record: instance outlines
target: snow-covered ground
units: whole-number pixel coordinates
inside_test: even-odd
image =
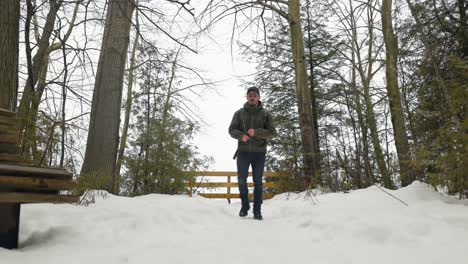
[[[340,193],[319,194],[312,199],[305,194],[283,194],[265,202],[263,208],[264,221],[253,220],[251,212],[245,220],[238,217],[239,201],[229,204],[224,200],[211,200],[200,197],[189,198],[184,196],[148,195],[132,198],[110,196],[106,199],[97,199],[96,203],[89,206],[38,204],[21,206],[20,249],[14,250],[0,249],[0,264],[18,264],[35,263],[60,264],[83,263],[87,264],[122,263],[201,263],[205,264],[244,263],[311,263],[315,264],[328,263],[344,264],[349,263],[409,263],[413,264],[448,263],[467,263],[468,241],[468,202],[441,195],[425,184],[415,182],[410,186],[391,193],[410,205],[406,206],[375,187],[344,194]]]

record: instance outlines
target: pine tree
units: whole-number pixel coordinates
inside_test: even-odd
[[[139,68],[137,73],[139,90],[133,96],[135,101],[132,107],[134,120],[129,135],[129,150],[124,160],[125,170],[122,176],[122,194],[132,195],[154,193],[175,194],[183,192],[185,181],[191,177],[188,171],[199,170],[210,162],[210,158],[199,155],[196,148],[191,142],[195,133],[200,129],[197,122],[179,117],[176,110],[180,107],[174,98],[178,82],[177,71],[177,52],[173,51],[164,55],[158,54],[154,48],[147,45],[141,45],[139,49],[139,55],[137,63],[146,62]]]
[[[302,190],[308,187],[301,176],[304,168],[297,101],[294,75],[290,74],[294,68],[292,61],[292,51],[289,41],[289,27],[277,19],[268,20],[267,35],[268,46],[262,41],[257,41],[251,46],[243,46],[247,60],[254,60],[258,61],[257,73],[254,84],[260,87],[265,91],[262,97],[267,107],[274,115],[278,136],[271,141],[268,155],[267,170],[282,170],[291,172],[292,176],[284,186],[285,190]],[[327,86],[326,81],[331,79],[331,74],[322,67],[327,66],[335,55],[334,48],[336,41],[334,37],[326,32],[322,17],[314,17],[303,26],[306,37],[304,41],[308,70],[314,74],[308,74],[309,82],[313,87],[313,92],[316,102],[311,105],[314,113],[317,117],[317,124],[320,128],[320,118],[324,110],[321,101]]]
[[[468,107],[468,60],[466,52],[467,46],[466,35],[467,27],[465,15],[466,7],[454,1],[446,4],[444,9],[439,1],[425,1],[418,4],[408,2],[412,13],[411,21],[407,21],[402,29],[404,33],[402,38],[405,42],[410,42],[424,52],[418,52],[417,48],[403,53],[406,57],[405,69],[411,73],[409,87],[415,91],[416,100],[413,112],[414,126],[414,132],[417,139],[416,152],[417,161],[415,165],[422,175],[421,180],[427,180],[435,186],[445,186],[451,194],[457,193],[462,197],[464,192],[468,189],[468,175],[466,174],[468,161],[467,147],[468,137],[468,119],[466,114]]]

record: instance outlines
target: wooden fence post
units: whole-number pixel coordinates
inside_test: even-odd
[[[192,185],[193,187],[192,181],[190,178],[189,183],[189,197],[192,197],[193,190],[192,187],[193,189]]]
[[[208,198],[227,199],[230,204],[231,202],[231,198],[239,198],[239,193],[232,193],[231,189],[233,188],[237,189],[239,183],[235,182],[232,182],[232,177],[237,177],[237,172],[233,171],[189,171],[188,173],[194,177],[190,180],[185,181],[185,188],[188,188],[189,195],[192,196],[193,192],[192,188],[196,185],[196,188],[226,188],[226,193],[199,193],[198,195]],[[196,176],[200,176],[219,177],[220,181],[197,182]],[[279,173],[267,171],[263,173],[265,178],[269,177],[273,177],[275,178],[284,176]],[[272,188],[277,189],[276,182],[265,182],[263,186],[266,188]],[[269,199],[273,197],[275,193],[268,193],[264,192],[264,199]],[[247,187],[252,187],[255,185],[251,182],[249,182]],[[227,176],[227,182],[221,180]],[[249,176],[253,176],[251,172],[249,172]],[[250,193],[249,198],[254,194]]]
[[[230,185],[231,181],[231,176],[229,176],[231,175],[227,176],[227,184],[228,182],[227,192],[228,198],[227,198],[229,205],[231,202],[229,195],[231,194],[231,189]]]

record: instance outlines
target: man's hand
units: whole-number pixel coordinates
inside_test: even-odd
[[[255,130],[253,129],[249,129],[247,132],[247,134],[251,137],[253,137],[255,134]]]
[[[241,142],[247,142],[248,141],[250,137],[249,136],[244,134],[245,135],[243,135],[241,140],[243,141]]]

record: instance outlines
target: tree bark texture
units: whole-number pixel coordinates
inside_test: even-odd
[[[16,107],[18,84],[18,71],[19,31],[20,9],[20,1],[16,0],[2,0],[0,3],[0,107],[11,111],[15,111]],[[21,205],[18,203],[0,203],[0,247],[11,249],[18,247],[19,221],[20,219],[20,211]]]
[[[0,34],[1,32],[0,41],[0,108],[7,109],[13,111],[16,109],[16,105],[18,82],[17,68],[18,70],[19,32],[20,2],[16,0],[4,0],[0,2]]]
[[[307,0],[307,9],[308,41],[309,62],[310,76],[310,89],[312,106],[312,110],[314,130],[315,131],[314,136],[314,141],[315,139],[314,145],[315,149],[314,150],[316,159],[315,160],[315,167],[320,169],[320,162],[321,158],[320,147],[319,131],[318,120],[318,111],[317,94],[315,84],[314,65],[313,56],[312,35],[311,33],[312,29],[311,27],[310,0]]]
[[[28,76],[28,79],[26,81],[23,93],[18,110],[19,120],[19,129],[21,133],[22,133],[28,123],[35,123],[35,120],[31,120],[30,106],[32,99],[34,96],[34,87],[39,79],[38,77],[40,72],[43,67],[44,62],[48,61],[48,56],[47,51],[49,47],[49,41],[54,28],[57,13],[62,3],[62,1],[51,0],[49,3],[50,7],[46,20],[44,27],[43,33],[38,44],[37,51],[32,60],[32,76]],[[21,134],[20,143],[21,141],[23,145],[23,135]],[[27,145],[31,143],[27,143]]]
[[[313,186],[321,182],[320,173],[320,167],[315,166],[320,162],[316,162],[317,157],[315,153],[316,148],[314,138],[315,132],[313,124],[313,118],[311,106],[311,101],[310,90],[306,68],[303,34],[300,21],[300,0],[290,0],[288,3],[288,11],[292,50],[295,73],[296,92],[298,101],[298,108],[302,142],[304,163],[306,175],[310,177],[310,180]]]
[[[112,192],[112,178],[115,172],[117,151],[119,142],[120,108],[122,97],[123,79],[128,47],[132,13],[135,8],[133,0],[109,0],[107,14],[99,61],[97,71],[92,103],[89,129],[85,156],[81,172],[81,175],[88,174],[97,178],[102,186],[95,186]]]
[[[121,179],[120,171],[126,146],[127,137],[130,118],[130,114],[133,100],[133,96],[132,96],[134,77],[136,57],[136,52],[138,44],[139,38],[139,27],[138,12],[136,12],[136,19],[135,26],[136,24],[135,33],[135,38],[133,44],[130,61],[130,65],[128,81],[127,96],[125,107],[125,114],[124,121],[121,138],[120,145],[118,153],[115,175],[113,179],[113,193],[118,193],[120,189],[120,177]]]
[[[363,112],[361,101],[361,94],[357,86],[357,81],[356,72],[361,66],[360,54],[356,44],[357,42],[357,37],[354,20],[354,15],[352,7],[351,9],[351,13],[352,37],[351,50],[352,72],[352,78],[351,83],[355,108],[357,115],[362,138],[364,166],[365,170],[366,180],[368,182],[371,177],[371,167],[369,157],[368,129],[365,123],[365,118]],[[360,161],[360,144],[356,143],[357,146],[356,149],[357,154],[356,157],[358,164]],[[356,166],[358,170],[358,174],[360,175],[360,166]],[[358,57],[359,67],[356,63],[356,57]],[[362,187],[358,185],[359,188]]]
[[[373,77],[373,64],[375,60],[373,56],[374,34],[374,9],[370,8],[367,9],[368,21],[369,43],[367,54],[367,59],[368,63],[367,68],[367,73],[364,72],[364,68],[362,66],[362,61],[359,57],[360,68],[359,68],[364,90],[364,97],[366,108],[367,121],[370,131],[371,139],[374,149],[374,153],[384,186],[389,189],[393,189],[393,186],[384,157],[379,138],[376,118],[371,98],[370,91],[371,80]],[[373,180],[369,183],[373,184]],[[356,42],[357,45],[357,39]]]
[[[397,41],[394,34],[394,30],[392,24],[392,0],[383,0],[381,9],[382,23],[382,28],[386,52],[386,85],[390,108],[392,124],[394,132],[395,142],[400,169],[400,175],[401,183],[403,187],[408,185],[414,181],[415,176],[410,167],[410,152],[403,112],[400,93],[398,88],[397,59],[398,50]]]

